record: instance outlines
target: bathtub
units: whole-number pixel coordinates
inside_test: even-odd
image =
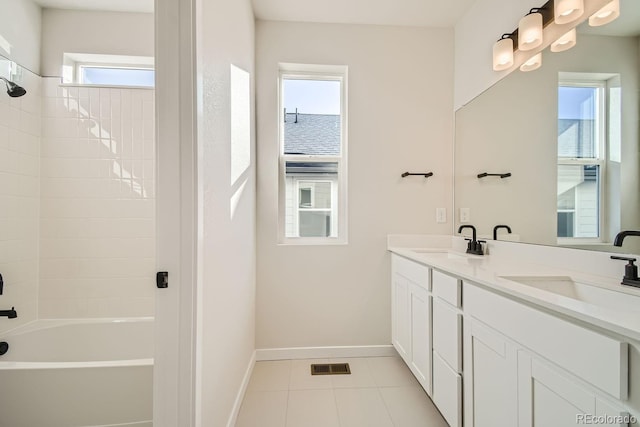
[[[7,333],[0,333],[0,340],[9,343],[9,351],[0,357],[0,427],[86,427],[90,426],[151,427],[152,411],[153,341],[153,318],[132,319],[39,320],[17,328]]]

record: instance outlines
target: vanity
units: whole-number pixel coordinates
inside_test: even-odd
[[[421,241],[415,236],[389,236],[388,245],[391,256],[392,344],[451,427],[507,427],[522,426],[553,427],[585,425],[631,426],[640,415],[640,290],[621,286],[616,275],[622,266],[597,253],[503,242],[488,242],[489,255],[480,256],[464,254],[465,241],[461,238],[448,236],[424,237]],[[601,257],[604,267],[588,267]]]

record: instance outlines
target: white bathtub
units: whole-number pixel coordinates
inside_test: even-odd
[[[82,427],[91,426],[150,427],[152,416],[153,336],[153,318],[132,319],[40,320],[0,335],[0,340],[9,343],[9,351],[0,358],[0,427]]]

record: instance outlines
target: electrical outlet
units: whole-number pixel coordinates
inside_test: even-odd
[[[446,208],[436,208],[436,222],[439,223],[446,223],[447,221],[446,216]]]
[[[460,208],[460,219],[459,217],[460,223],[466,223],[470,221],[470,208]]]

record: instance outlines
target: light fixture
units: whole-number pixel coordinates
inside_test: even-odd
[[[514,62],[513,49],[513,40],[510,34],[503,34],[500,40],[495,43],[493,47],[493,71],[499,71],[506,70],[512,66]]]
[[[554,19],[557,24],[564,24],[569,23],[574,21],[584,14],[584,4],[583,0],[554,0]]]
[[[613,0],[589,18],[589,25],[594,27],[604,25],[610,23],[618,17],[620,13],[620,5],[619,0]]]
[[[532,71],[537,69],[541,67],[542,61],[542,54],[541,52],[535,55],[523,64],[520,66],[520,70],[524,72]]]
[[[529,13],[524,17],[520,19],[518,29],[518,48],[522,51],[526,51],[534,49],[542,44],[543,38],[543,17],[539,9],[531,9]]]
[[[574,28],[562,36],[557,40],[551,44],[550,48],[551,52],[560,52],[568,50],[576,45],[576,39],[577,35],[576,33],[576,29]]]

